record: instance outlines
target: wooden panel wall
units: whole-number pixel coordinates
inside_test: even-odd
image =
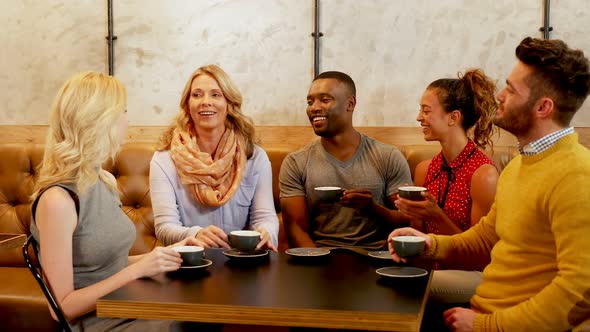
[[[313,140],[316,136],[310,126],[257,126],[257,136],[262,147],[279,147],[295,149],[304,145]],[[439,144],[435,142],[424,142],[420,127],[356,127],[359,131],[382,142],[395,145],[424,144]],[[19,142],[44,143],[47,126],[36,125],[26,126],[19,126],[1,125],[0,130],[0,142]],[[128,133],[128,142],[139,142],[156,143],[165,126],[131,126]],[[495,145],[502,146],[516,146],[516,139],[510,134],[502,130],[494,139]],[[580,142],[590,148],[590,127],[579,127],[575,129],[580,136]]]

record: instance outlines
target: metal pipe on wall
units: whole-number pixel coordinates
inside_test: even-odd
[[[319,65],[320,61],[319,57],[320,47],[320,37],[324,36],[319,30],[319,24],[320,26],[319,17],[319,0],[314,0],[314,31],[311,35],[314,39],[314,77],[319,74]]]
[[[114,41],[118,37],[113,35],[113,4],[112,0],[107,0],[108,22],[108,33],[106,39],[107,39],[108,55],[108,71],[109,75],[114,76]]]
[[[320,19],[319,0],[314,0],[314,31],[311,35],[314,39],[314,77],[319,74],[319,67],[320,61],[319,57],[320,45],[320,37],[323,37],[323,33],[319,31],[320,29]],[[106,38],[108,47],[108,71],[110,76],[114,75],[114,41],[118,37],[113,35],[113,5],[112,0],[108,0],[108,34]],[[543,34],[543,39],[550,39],[550,32],[554,29],[550,25],[550,0],[544,0],[544,26],[539,29]]]
[[[543,21],[544,26],[539,29],[543,33],[543,37],[545,40],[550,39],[550,33],[553,29],[554,28],[550,26],[550,0],[544,0],[544,7],[543,11],[544,23]]]

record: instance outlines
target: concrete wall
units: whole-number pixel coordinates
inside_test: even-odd
[[[199,66],[213,62],[222,66],[238,84],[244,96],[244,109],[258,125],[306,125],[305,98],[313,73],[313,0],[128,0],[114,2],[114,18],[116,41],[115,75],[127,85],[129,96],[129,112],[131,125],[167,125],[178,108],[178,99],[188,76]],[[527,35],[542,37],[538,30],[542,23],[542,0],[483,0],[479,1],[457,0],[436,1],[432,0],[321,0],[321,70],[341,70],[349,73],[357,83],[358,101],[355,122],[357,126],[414,126],[420,96],[428,83],[437,78],[451,76],[470,67],[481,67],[502,86],[515,61],[513,48]],[[76,71],[89,70],[107,71],[106,33],[107,29],[106,1],[45,0],[41,2],[29,0],[0,0],[4,32],[0,38],[4,50],[0,54],[0,98],[5,106],[0,112],[0,124],[46,124],[50,105],[56,92],[65,79]],[[590,27],[587,23],[587,0],[553,0],[552,5],[552,37],[565,39],[571,46],[590,52]],[[588,102],[574,119],[575,126],[590,126],[590,107]]]

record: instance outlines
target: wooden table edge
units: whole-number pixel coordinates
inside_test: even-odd
[[[264,308],[258,307],[176,303],[128,302],[122,304],[121,302],[103,299],[98,299],[97,304],[97,316],[102,317],[170,320],[183,321],[193,321],[215,323],[304,327],[366,330],[383,331],[419,331],[423,310],[418,315],[408,314],[359,312],[307,309],[277,308]]]
[[[432,279],[433,279],[433,275],[435,270],[430,270],[424,296],[420,311],[418,317],[418,330],[420,329],[422,320],[423,320],[424,314],[428,300],[430,292]]]

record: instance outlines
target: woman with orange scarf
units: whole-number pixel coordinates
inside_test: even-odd
[[[264,150],[254,143],[254,126],[250,118],[241,112],[242,95],[229,77],[221,68],[215,65],[209,65],[196,69],[186,84],[180,102],[180,110],[173,124],[162,135],[159,150],[154,155],[150,164],[150,190],[157,238],[165,244],[173,243],[188,236],[195,237],[209,247],[230,248],[227,234],[233,230],[250,229],[261,233],[261,240],[257,248],[276,250],[279,229],[272,193],[272,172],[270,162]]]

